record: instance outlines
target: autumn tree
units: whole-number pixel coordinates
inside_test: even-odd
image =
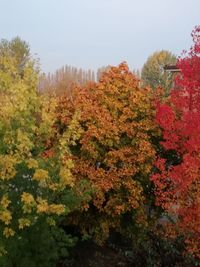
[[[110,67],[109,65],[107,66],[103,66],[97,69],[97,80],[98,82],[101,78],[103,73],[106,73],[104,72],[109,71]]]
[[[172,74],[169,72],[164,71],[164,67],[165,65],[176,64],[176,56],[171,53],[171,52],[164,50],[160,51],[157,51],[152,54],[147,60],[142,69],[141,74],[141,80],[144,86],[149,86],[155,90],[158,86],[159,87],[163,88],[166,92],[167,95],[172,86],[173,78]]]
[[[162,206],[174,222],[169,225],[176,234],[184,236],[186,246],[189,252],[199,258],[200,256],[200,194],[200,141],[200,75],[200,27],[198,26],[193,30],[192,35],[194,44],[189,51],[179,58],[178,63],[181,73],[175,80],[176,88],[170,94],[169,102],[162,104],[158,104],[157,113],[157,121],[163,131],[163,140],[162,145],[168,157],[159,157],[156,164],[157,171],[152,177],[156,187],[157,204]]]
[[[58,119],[57,126],[60,132],[68,128],[68,124],[74,111],[77,110],[80,114],[79,124],[76,125],[76,132],[80,134],[80,138],[75,143],[71,151],[72,152],[75,166],[73,172],[76,182],[77,195],[81,195],[85,189],[79,189],[79,183],[84,181],[91,186],[92,193],[90,202],[82,202],[82,210],[74,213],[71,217],[71,223],[76,224],[80,227],[83,233],[89,234],[101,241],[108,237],[110,229],[123,229],[123,223],[130,223],[129,226],[138,228],[147,224],[146,218],[147,196],[146,192],[150,183],[149,178],[155,156],[155,151],[151,143],[151,137],[156,131],[156,127],[154,123],[154,110],[152,102],[152,95],[149,89],[139,87],[139,81],[128,68],[127,64],[123,63],[116,67],[112,67],[102,75],[102,77],[98,83],[92,83],[78,90],[75,100],[71,102],[62,96],[58,109]]]
[[[60,136],[52,150],[51,142],[56,135],[56,129],[53,128],[56,117],[55,111],[56,111],[57,102],[55,98],[50,98],[40,97],[37,92],[38,76],[37,68],[34,68],[34,62],[27,62],[23,70],[23,77],[18,71],[18,67],[14,56],[7,54],[0,54],[0,166],[0,266],[18,266],[22,267],[31,266],[54,266],[59,257],[66,256],[67,251],[67,247],[73,245],[73,239],[65,234],[63,230],[58,225],[62,217],[69,213],[73,206],[68,203],[73,200],[73,196],[72,189],[74,181],[71,171],[73,164],[71,157],[67,149],[68,145],[67,141]],[[75,139],[73,131],[66,130],[65,134],[68,135],[68,139]],[[66,195],[71,196],[69,202],[66,198]],[[51,255],[48,254],[51,249]]]

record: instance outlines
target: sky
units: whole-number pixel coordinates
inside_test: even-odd
[[[45,72],[52,72],[66,64],[85,69],[96,69],[103,66],[110,65],[118,65],[121,61],[126,61],[131,69],[140,69],[151,54],[156,51],[161,50],[168,50],[179,56],[182,50],[187,49],[192,45],[191,32],[195,25],[200,25],[200,0],[0,0],[0,39],[4,38],[10,40],[17,35],[30,44],[32,54],[36,57],[40,59],[41,69]]]

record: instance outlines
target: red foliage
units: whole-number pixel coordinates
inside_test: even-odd
[[[161,205],[165,210],[171,214],[175,214],[177,219],[176,225],[180,233],[185,235],[185,241],[189,251],[200,257],[200,170],[200,25],[193,30],[192,35],[194,44],[188,53],[184,53],[183,57],[178,59],[178,66],[181,70],[181,73],[175,80],[176,89],[172,90],[169,100],[169,104],[159,104],[157,107],[157,121],[163,130],[163,140],[162,145],[166,151],[175,150],[179,164],[175,164],[172,160],[170,165],[164,158],[158,159],[156,165],[158,172],[152,176],[156,188],[157,204]]]

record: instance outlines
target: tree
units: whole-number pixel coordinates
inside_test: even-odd
[[[157,171],[152,177],[156,188],[157,204],[162,206],[165,211],[173,218],[175,219],[175,223],[168,224],[176,234],[184,236],[186,246],[189,252],[200,258],[200,203],[200,140],[200,85],[200,25],[193,30],[192,35],[194,44],[189,51],[179,58],[178,63],[181,73],[175,80],[176,88],[170,94],[169,102],[162,104],[158,104],[157,111],[157,121],[163,131],[163,140],[162,145],[166,153],[171,154],[170,161],[164,157],[159,157],[156,163]]]
[[[0,167],[0,266],[54,266],[59,257],[66,256],[67,251],[67,247],[72,245],[74,241],[70,236],[66,235],[58,225],[63,216],[69,213],[72,208],[73,196],[72,189],[74,182],[71,171],[73,164],[71,157],[67,149],[68,143],[60,135],[53,149],[51,149],[51,141],[56,135],[56,130],[53,126],[56,118],[55,113],[57,102],[55,98],[49,98],[40,97],[37,92],[38,74],[37,69],[34,68],[34,63],[30,60],[24,65],[23,72],[23,76],[18,73],[18,66],[16,63],[16,58],[7,53],[0,55]],[[73,131],[67,132],[69,141],[74,135]],[[61,246],[55,243],[58,241]]]
[[[67,221],[78,225],[83,233],[89,234],[99,241],[105,240],[108,237],[110,229],[123,229],[123,225],[129,225],[131,229],[135,228],[145,227],[147,222],[146,217],[146,206],[148,202],[148,195],[146,192],[150,183],[149,178],[155,156],[155,151],[151,141],[151,137],[156,131],[156,127],[154,123],[154,110],[152,102],[153,94],[147,89],[141,89],[139,85],[139,81],[128,68],[127,64],[123,63],[116,67],[112,67],[104,73],[98,83],[91,83],[79,90],[73,102],[71,102],[65,98],[61,98],[58,109],[58,120],[57,125],[61,133],[68,128],[74,110],[78,110],[80,114],[79,124],[76,127],[76,132],[80,133],[80,137],[75,143],[71,151],[72,152],[75,166],[73,172],[76,182],[77,194],[81,195],[84,192],[83,187],[80,191],[79,183],[84,180],[91,186],[92,192],[92,197],[88,203],[83,201],[81,210],[73,214],[72,219]]]
[[[5,39],[2,39],[0,43],[0,57],[8,58],[12,58],[13,60],[13,65],[14,63],[18,71],[21,75],[23,75],[23,71],[26,64],[31,62],[30,59],[30,48],[28,44],[24,41],[19,38],[20,37],[16,37],[9,41]]]
[[[97,78],[97,80],[98,82],[101,78],[102,74],[109,70],[110,68],[109,64],[108,66],[103,66],[97,69],[97,76],[96,74]]]
[[[162,50],[163,51],[158,51],[152,54],[147,60],[142,69],[141,75],[141,79],[144,86],[149,86],[153,89],[155,89],[159,87],[163,88],[166,92],[167,95],[172,87],[172,85],[173,79],[172,74],[164,71],[163,67],[166,65],[172,64],[176,64],[176,56],[172,54],[172,53],[168,51]]]

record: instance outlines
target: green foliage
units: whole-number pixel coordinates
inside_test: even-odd
[[[142,242],[133,242],[133,247],[132,254],[130,250],[129,252],[132,260],[137,267],[191,267],[200,266],[198,260],[190,255],[183,255],[184,249],[185,249],[183,239],[179,237],[175,239],[165,238],[162,237],[155,232],[147,231],[144,235]]]
[[[15,65],[20,73],[22,73],[24,68],[27,63],[30,63],[30,48],[28,44],[24,41],[18,37],[16,37],[9,41],[5,39],[2,39],[0,43],[0,57],[11,58],[14,60]]]
[[[168,51],[162,50],[163,51],[158,51],[152,54],[147,60],[142,69],[141,78],[142,82],[144,86],[149,86],[154,89],[158,87],[164,88],[167,95],[172,86],[173,78],[172,74],[163,70],[164,65],[176,64],[176,56],[172,54],[172,53]]]
[[[0,266],[7,267],[55,267],[58,261],[69,256],[69,249],[75,245],[76,239],[69,235],[65,234],[64,230],[58,227],[47,226],[45,219],[41,219],[39,223],[33,227],[21,232],[21,233],[10,238],[5,240],[6,243],[7,253],[4,257],[0,257]]]

